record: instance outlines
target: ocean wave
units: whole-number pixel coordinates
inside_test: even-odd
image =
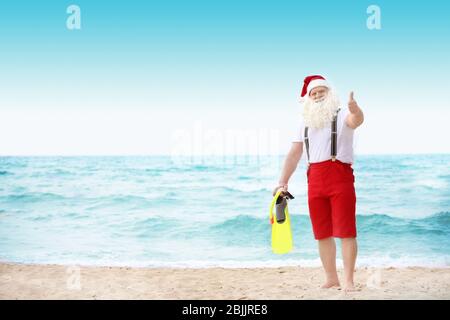
[[[207,165],[193,165],[187,168],[192,171],[204,171],[219,170],[223,170],[223,167]]]
[[[138,207],[147,207],[151,204],[150,200],[140,196],[124,195],[112,195],[110,196],[108,195],[106,196],[90,197],[80,202],[84,202],[86,204],[85,209],[89,211],[97,210],[114,208],[121,209],[125,206],[125,207],[129,206]]]
[[[383,214],[361,215],[357,215],[357,220],[360,226],[369,230],[372,229],[381,229],[384,227],[390,227],[385,231],[397,231],[395,232],[405,231],[410,232],[415,231],[438,232],[450,232],[450,212],[445,211],[443,212],[439,212],[426,217],[418,218],[405,218],[395,217]]]
[[[161,176],[162,173],[166,171],[165,170],[157,169],[152,169],[146,168],[148,169],[144,169],[145,175],[146,176]]]
[[[211,186],[210,188],[229,193],[248,193],[267,192],[271,192],[272,190],[268,187],[255,184],[246,184],[244,185],[224,186]]]
[[[65,196],[58,194],[46,192],[41,193],[37,192],[30,192],[32,193],[11,194],[3,196],[0,196],[0,201],[8,202],[29,203],[44,201],[52,201],[65,200],[66,198]]]
[[[0,176],[12,175],[12,173],[8,171],[2,170],[0,172]]]
[[[417,180],[411,183],[412,186],[419,187],[430,190],[445,190],[445,189],[448,185],[447,181],[434,179],[420,179],[422,180]]]
[[[189,161],[185,163],[181,162],[182,163],[172,163],[171,165],[164,169],[164,171],[171,172],[197,172],[201,173],[208,172],[221,172],[226,171],[235,170],[235,166],[228,164],[215,164],[213,160],[211,164],[200,164],[190,163]]]
[[[61,222],[66,227],[69,228],[68,224],[77,223],[81,220],[90,220],[91,216],[88,213],[69,211],[71,212],[62,212],[51,210],[44,211],[40,211],[32,214],[22,214],[22,217],[27,220],[35,222],[52,221],[50,220]]]
[[[450,212],[440,212],[424,218],[407,219],[389,216],[383,214],[361,215],[357,216],[358,231],[362,233],[370,232],[394,234],[402,233],[419,234],[442,235],[450,235]],[[248,215],[236,215],[210,226],[210,230],[228,237],[239,234],[247,234],[252,235],[264,233],[269,228],[268,215],[262,215],[260,217]],[[304,228],[309,227],[310,224],[308,215],[291,215],[291,225],[299,225]]]
[[[437,177],[437,178],[447,180],[445,181],[450,181],[450,174],[439,174]]]
[[[179,222],[176,220],[163,219],[165,218],[161,216],[155,216],[153,215],[129,220],[111,225],[116,235],[125,236],[130,236],[135,237],[143,239],[144,238],[155,239],[162,235],[166,233],[171,229],[175,229],[179,226]]]
[[[251,231],[246,228],[252,226],[258,226],[262,224],[262,223],[266,224],[268,220],[268,215],[266,219],[262,219],[262,218],[249,215],[238,215],[233,217],[232,217],[211,226],[210,228],[214,230],[215,229],[222,229],[220,230],[231,228],[235,228]]]
[[[268,215],[263,217],[258,217],[242,214],[220,221],[208,227],[208,234],[218,242],[228,245],[252,245],[250,244],[258,245],[267,242],[270,237],[270,224]],[[299,217],[291,217],[292,220],[291,224],[294,224]],[[301,226],[305,226],[307,224],[301,224]],[[302,218],[306,220],[306,217]]]
[[[163,261],[150,261],[139,264],[144,267],[161,267],[184,268],[212,268],[216,267],[227,268],[273,268],[286,267],[321,268],[322,264],[319,258],[306,259],[284,258],[279,260],[275,259],[245,260],[192,260],[171,262]],[[406,255],[395,258],[387,256],[379,256],[374,255],[358,257],[357,261],[356,268],[387,268],[392,267],[403,268],[410,267],[441,268],[450,268],[450,256],[444,256],[437,259],[431,259],[424,257],[413,257]],[[338,268],[343,268],[343,262],[341,258],[337,258],[336,263]]]
[[[241,175],[236,178],[239,180],[250,180],[254,179],[253,177],[244,175]]]
[[[439,224],[450,224],[450,212],[446,211],[442,212],[439,212],[435,214],[421,219],[417,219],[417,220],[432,221]]]
[[[412,218],[396,217],[385,214],[358,214],[357,219],[365,223],[392,222],[396,221],[401,222],[421,222],[419,221],[428,222],[433,222],[437,224],[443,225],[447,224],[450,225],[450,212],[446,211],[442,211],[425,217],[416,218]],[[253,215],[234,215],[220,223],[222,224],[229,223],[232,221],[239,223],[243,221],[243,220],[258,221],[266,220],[266,215],[257,216]],[[303,217],[308,217],[309,220],[308,214],[294,214],[290,213],[292,218]]]
[[[142,196],[131,194],[114,194],[95,197],[92,197],[85,199],[85,202],[89,204],[86,208],[88,210],[94,210],[98,209],[114,207],[116,206],[121,208],[126,207],[133,210],[146,208],[164,205],[170,204],[173,205],[179,204],[181,200],[176,192],[169,191],[167,192],[154,194],[147,196]]]
[[[100,259],[96,257],[88,258],[76,258],[70,256],[63,258],[50,257],[35,259],[1,255],[0,261],[12,263],[47,264],[70,266],[68,265],[107,267],[125,267],[148,268],[172,268],[176,269],[183,268],[201,269],[212,268],[231,268],[235,269],[252,268],[258,269],[263,268],[297,267],[304,268],[322,268],[320,258],[306,259],[285,258],[281,259],[235,260],[231,259],[215,260],[187,260],[169,261],[144,258],[131,260],[131,259],[122,260],[115,255],[111,253],[106,258]],[[426,257],[417,257],[403,256],[396,258],[372,255],[373,256],[359,256],[356,262],[356,269],[360,268],[369,269],[368,272],[381,272],[381,277],[384,268],[410,268],[414,267],[427,268],[450,268],[450,256],[443,256],[436,259],[430,259]],[[343,259],[337,258],[336,264],[338,268],[343,268]]]
[[[49,221],[52,219],[52,215],[48,214],[43,214],[45,215],[35,215],[29,218],[29,220],[36,222],[40,222]]]
[[[82,171],[76,171],[59,168],[50,168],[52,169],[47,169],[36,171],[34,171],[30,172],[29,176],[33,178],[50,178],[55,179],[60,178],[64,178],[82,175],[85,174],[86,176],[86,172],[81,170]]]

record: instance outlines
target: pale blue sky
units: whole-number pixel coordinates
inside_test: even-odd
[[[450,88],[449,5],[447,1],[324,1],[320,2],[282,1],[163,1],[156,2],[124,1],[19,1],[0,5],[1,72],[0,78],[0,155],[13,154],[171,154],[182,145],[193,152],[218,151],[217,144],[232,153],[237,149],[225,147],[227,136],[232,140],[248,137],[249,146],[243,153],[285,153],[289,145],[294,121],[301,110],[297,100],[304,76],[311,74],[323,74],[335,85],[345,106],[351,89],[366,114],[366,121],[356,134],[355,145],[356,153],[450,153],[446,128],[450,113],[446,94]],[[81,30],[68,30],[66,7],[76,3],[81,9]],[[373,3],[381,8],[381,30],[368,30],[366,8]],[[195,136],[199,136],[201,147],[195,147]]]

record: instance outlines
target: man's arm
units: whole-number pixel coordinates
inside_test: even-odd
[[[353,92],[351,92],[349,101],[348,106],[350,112],[347,117],[346,119],[346,123],[350,128],[355,129],[363,123],[364,119],[364,115],[361,109],[356,102],[353,97]]]
[[[288,181],[295,170],[301,158],[303,150],[303,142],[293,142],[290,150],[286,156],[281,175],[279,182],[279,186],[286,186],[286,191],[287,189]]]

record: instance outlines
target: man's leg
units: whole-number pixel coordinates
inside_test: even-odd
[[[326,281],[322,288],[330,288],[334,286],[340,286],[338,277],[336,269],[336,246],[335,241],[333,237],[329,237],[324,239],[318,240],[320,257],[326,274]]]
[[[345,278],[344,287],[346,291],[350,291],[354,290],[354,281],[353,281],[355,265],[357,254],[357,243],[356,238],[342,238],[342,253],[344,266],[344,270]]]
[[[331,200],[333,228],[333,236],[342,239],[342,254],[344,266],[344,290],[349,291],[354,290],[354,284],[353,279],[357,253],[356,230],[356,195],[354,185],[354,178],[351,167],[338,162],[333,168],[330,175],[335,183],[331,184],[332,190]]]

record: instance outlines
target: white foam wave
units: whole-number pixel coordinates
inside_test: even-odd
[[[29,261],[7,261],[17,263],[48,264],[67,265],[121,267],[156,268],[191,268],[195,269],[210,268],[267,268],[290,267],[310,268],[321,267],[320,258],[312,259],[254,260],[243,261],[233,260],[220,260],[215,261],[195,260],[180,261],[172,262],[155,260],[147,261],[128,261],[126,262],[102,260],[93,262],[92,260],[65,260]],[[436,268],[450,268],[450,256],[437,257],[432,259],[423,257],[410,257],[394,258],[386,256],[373,256],[371,257],[362,257],[357,259],[356,268],[386,268],[390,267],[401,268],[413,267]],[[343,268],[343,263],[341,259],[337,259],[337,268]]]

